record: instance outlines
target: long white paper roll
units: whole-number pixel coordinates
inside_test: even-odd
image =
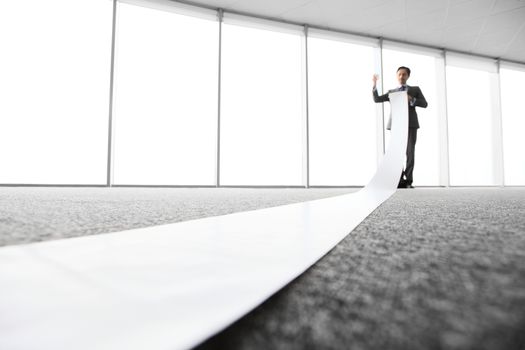
[[[408,125],[408,108],[406,92],[390,94],[393,123],[390,145],[375,175],[367,186],[356,193],[302,203],[121,232],[0,248],[0,349],[54,349],[186,349],[194,346],[223,329],[247,313],[303,272],[329,251],[396,190],[405,156]]]

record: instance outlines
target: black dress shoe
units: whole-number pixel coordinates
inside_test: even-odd
[[[408,182],[407,184],[406,180],[402,179],[398,184],[397,188],[408,188]]]
[[[410,188],[412,189],[415,187],[411,184],[410,184],[406,186],[408,187],[406,188]]]

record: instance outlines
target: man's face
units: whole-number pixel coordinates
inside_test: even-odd
[[[400,85],[405,85],[409,77],[408,73],[406,69],[401,69],[397,71],[397,78]]]

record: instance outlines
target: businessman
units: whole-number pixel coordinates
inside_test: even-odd
[[[418,86],[411,86],[407,85],[407,80],[409,79],[411,72],[409,68],[404,66],[402,66],[397,69],[397,79],[399,83],[399,87],[389,90],[386,94],[379,96],[377,91],[376,84],[378,79],[378,75],[373,75],[373,96],[374,102],[379,103],[389,101],[389,93],[399,91],[407,91],[409,110],[408,137],[406,155],[406,165],[400,179],[398,188],[413,188],[413,173],[415,161],[415,146],[417,138],[417,129],[419,128],[418,115],[417,117],[416,107],[426,108],[428,104],[421,90]],[[391,116],[387,125],[387,129],[391,130]]]

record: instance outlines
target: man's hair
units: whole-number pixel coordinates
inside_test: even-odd
[[[411,71],[408,67],[404,66],[401,66],[397,69],[396,74],[399,70],[403,69],[407,71],[409,77],[411,73]]]

